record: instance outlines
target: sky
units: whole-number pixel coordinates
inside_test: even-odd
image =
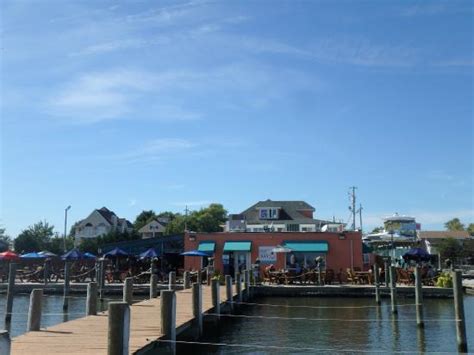
[[[69,223],[85,218],[92,210],[105,206],[132,221],[143,210],[183,212],[186,205],[195,210],[214,202],[222,203],[230,213],[238,213],[260,200],[305,200],[316,208],[315,217],[349,221],[349,186],[357,186],[357,204],[362,203],[364,230],[381,225],[383,217],[396,213],[416,217],[424,230],[442,229],[445,221],[458,216],[464,223],[474,222],[473,179],[473,66],[473,7],[470,1],[61,1],[3,1],[1,5],[1,107],[1,199],[0,223],[12,237],[41,219],[53,224],[59,233],[64,229],[64,209],[70,204]]]

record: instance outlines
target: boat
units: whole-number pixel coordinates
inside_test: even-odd
[[[364,242],[411,242],[416,241],[417,237],[417,232],[420,228],[420,225],[416,221],[414,217],[405,216],[401,216],[396,212],[393,216],[387,217],[383,219],[384,223],[384,229],[380,232],[374,233],[370,233],[364,236],[363,239]]]

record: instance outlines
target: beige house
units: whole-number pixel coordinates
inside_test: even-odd
[[[91,238],[95,238],[113,231],[117,231],[121,233],[127,232],[130,233],[133,231],[133,226],[130,221],[124,218],[119,218],[116,214],[105,207],[100,208],[102,209],[96,209],[86,218],[79,222],[75,229],[75,235],[76,243],[82,239]]]
[[[142,239],[152,238],[163,235],[165,231],[167,223],[170,221],[166,218],[158,218],[151,221],[137,231],[141,235]]]

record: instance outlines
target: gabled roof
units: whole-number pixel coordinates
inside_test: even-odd
[[[422,239],[443,239],[447,238],[462,239],[468,239],[470,236],[468,232],[466,231],[420,231],[419,234],[419,238]]]
[[[111,211],[105,207],[101,207],[103,208],[97,210],[98,213],[112,225],[113,225],[112,217],[115,216],[116,216],[114,212]]]
[[[258,210],[265,207],[276,208],[281,208],[279,218],[275,220],[266,220],[266,222],[278,222],[287,221],[300,224],[303,223],[317,223],[320,221],[308,217],[303,214],[302,211],[309,211],[314,212],[316,208],[303,201],[277,201],[268,200],[264,201],[260,201],[241,213],[249,224],[260,222],[259,217]]]

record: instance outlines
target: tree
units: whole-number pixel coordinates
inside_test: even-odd
[[[382,227],[377,227],[373,229],[371,233],[379,233],[383,232],[384,228]]]
[[[134,222],[134,229],[137,231],[148,223],[152,220],[157,217],[156,213],[152,210],[145,211],[144,209],[138,216],[137,216]]]
[[[198,232],[217,232],[222,231],[221,225],[227,220],[227,212],[221,204],[211,204],[209,207],[201,209],[197,211],[193,211],[187,216],[176,214],[174,218],[166,227],[165,233],[166,235],[179,234],[184,232],[186,224],[187,230]]]
[[[445,228],[450,231],[462,231],[464,230],[464,226],[459,219],[460,218],[454,218],[449,221],[445,223]]]
[[[474,223],[470,223],[466,229],[471,236],[474,236]]]
[[[4,228],[0,228],[0,251],[2,252],[8,249],[10,245],[11,241],[10,237],[5,233],[6,231],[6,229]]]
[[[463,249],[461,245],[456,239],[452,238],[447,238],[442,240],[441,240],[437,246],[436,247],[442,258],[443,259],[449,258],[450,259],[454,259],[462,256],[463,254]]]
[[[51,238],[54,234],[53,230],[54,226],[50,225],[45,221],[41,221],[31,226],[21,232],[14,241],[14,247],[15,251],[23,253],[23,252],[27,252],[40,251],[48,248]]]

